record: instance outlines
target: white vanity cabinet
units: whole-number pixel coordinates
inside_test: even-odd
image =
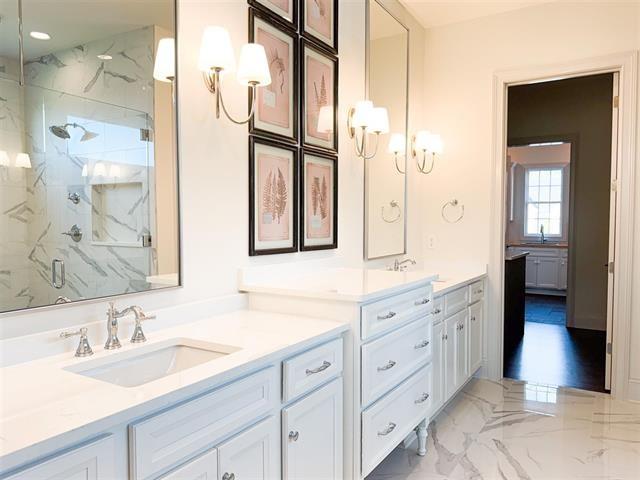
[[[162,478],[162,480],[218,480],[218,453],[217,449],[211,449],[193,460],[179,467]]]

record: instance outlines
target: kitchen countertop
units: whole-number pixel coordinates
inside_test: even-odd
[[[511,244],[507,245],[507,248],[511,247],[518,248],[546,248],[555,249],[553,248],[568,249],[568,243],[547,243],[533,242],[531,243],[523,243]]]
[[[505,256],[505,260],[508,261],[512,261],[530,255],[530,253],[529,251],[525,251],[515,254],[508,254]]]
[[[153,332],[146,343],[134,345],[125,340],[121,349],[108,351],[94,345],[94,355],[87,358],[75,358],[71,352],[0,369],[0,382],[2,386],[0,401],[0,472],[29,461],[28,448],[37,445],[46,447],[70,444],[114,426],[148,413],[154,409],[164,407],[255,370],[262,365],[304,349],[340,334],[348,329],[347,324],[297,316],[242,310]],[[115,360],[120,354],[175,338],[185,338],[238,347],[238,351],[191,368],[136,387],[126,388],[63,370],[63,368],[104,359]]]

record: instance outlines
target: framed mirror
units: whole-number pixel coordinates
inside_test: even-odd
[[[97,2],[78,0],[2,0],[0,15],[0,312],[4,312],[180,286],[178,175],[176,120],[175,54],[176,0],[113,0]],[[17,35],[22,22],[22,39]]]
[[[380,136],[377,153],[374,158],[366,161],[365,172],[365,256],[367,260],[406,253],[406,200],[407,182],[406,165],[408,108],[409,29],[389,12],[382,4],[375,0],[368,0],[367,5],[367,82],[368,98],[376,105],[386,107],[388,111],[390,127],[390,134]],[[398,152],[397,156],[391,150]]]

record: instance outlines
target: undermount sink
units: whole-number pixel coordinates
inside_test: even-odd
[[[81,375],[125,387],[136,387],[150,382],[225,356],[240,350],[238,347],[217,344],[191,339],[177,338],[117,354],[112,357],[102,358],[65,368],[65,370]]]

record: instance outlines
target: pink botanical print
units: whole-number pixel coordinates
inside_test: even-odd
[[[306,163],[305,180],[305,224],[307,238],[322,239],[331,237],[331,224],[333,216],[333,198],[332,193],[333,189],[332,180],[333,182],[332,167],[329,165],[310,161]]]
[[[329,141],[331,133],[318,131],[318,123],[320,116],[320,111],[323,106],[329,106],[333,105],[333,78],[331,66],[324,63],[313,57],[306,55],[306,72],[307,72],[305,85],[306,91],[306,107],[305,105],[306,118],[305,127],[307,135],[320,140]]]
[[[269,241],[286,240],[290,238],[290,225],[289,218],[290,214],[289,193],[291,184],[290,171],[290,158],[266,153],[258,153],[257,164],[257,195],[259,210],[257,221],[258,225],[258,240],[263,241]]]
[[[333,16],[333,0],[306,0],[305,9],[306,24],[313,30],[329,41],[332,39]]]
[[[290,47],[288,43],[262,28],[258,28],[256,34],[256,42],[264,46],[267,56],[272,82],[267,87],[258,89],[258,119],[263,122],[284,128],[289,128],[290,122],[290,90],[291,86],[289,81]]]
[[[291,13],[290,10],[289,0],[269,0],[270,3],[281,10],[289,14]]]

